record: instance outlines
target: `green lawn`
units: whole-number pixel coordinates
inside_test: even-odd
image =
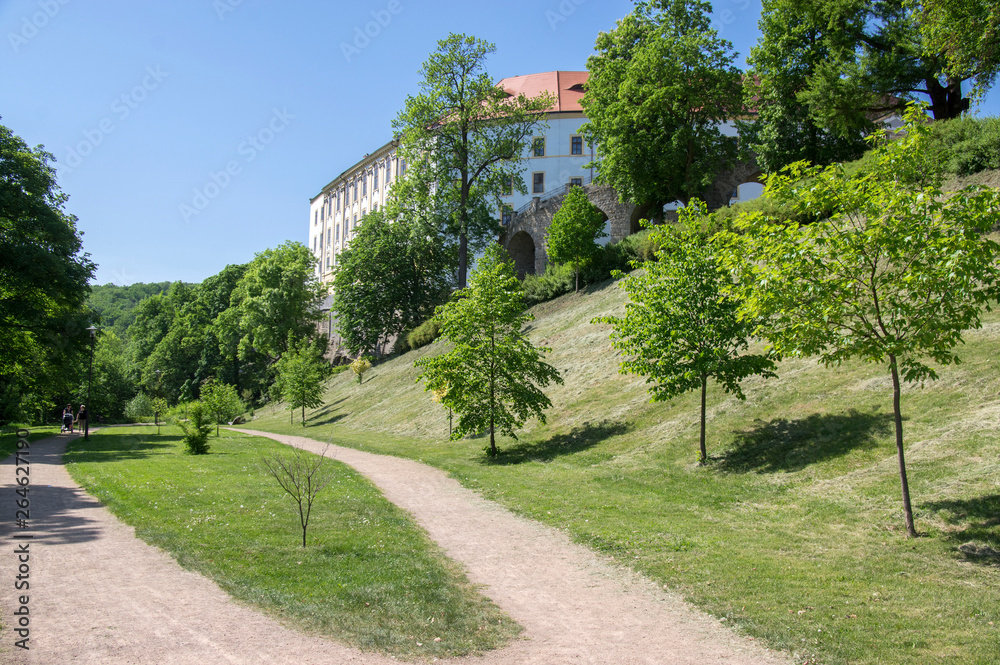
[[[307,427],[289,424],[287,411],[262,409],[249,427],[304,435],[349,446],[417,459],[446,470],[464,484],[522,514],[567,531],[573,538],[642,572],[741,631],[810,663],[950,663],[994,665],[1000,661],[1000,379],[997,369],[1000,316],[991,315],[984,330],[968,333],[961,366],[941,369],[939,381],[905,389],[903,401],[909,479],[920,539],[908,540],[904,535],[891,414],[891,391],[887,368],[856,364],[827,369],[806,358],[781,363],[778,379],[747,381],[745,403],[709,388],[710,465],[698,467],[698,395],[692,393],[669,403],[649,404],[643,377],[618,375],[607,327],[588,324],[595,315],[622,312],[623,296],[615,286],[607,284],[536,307],[530,334],[535,342],[554,348],[549,360],[562,371],[566,385],[552,389],[548,426],[529,422],[519,441],[504,440],[502,457],[493,463],[483,454],[486,438],[447,442],[447,414],[415,381],[414,358],[443,349],[438,343],[373,368],[359,387],[353,375],[331,378],[325,406],[308,413]]]
[[[179,429],[165,426],[158,437],[152,428],[106,429],[71,443],[65,458],[71,475],[149,543],[167,550],[185,567],[206,575],[235,597],[263,609],[289,625],[337,639],[357,647],[401,657],[430,659],[484,651],[504,645],[521,629],[480,594],[405,513],[386,501],[366,479],[336,461],[336,479],[317,499],[308,529],[308,546],[303,550],[296,505],[263,470],[260,459],[265,452],[289,449],[272,441],[229,432],[210,439],[210,455],[185,455]]]

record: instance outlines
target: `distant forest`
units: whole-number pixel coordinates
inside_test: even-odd
[[[100,314],[101,320],[100,324],[102,328],[113,330],[119,337],[124,338],[127,330],[135,320],[135,308],[143,300],[152,296],[160,295],[167,292],[172,282],[149,283],[137,283],[126,286],[111,284],[91,287],[91,292],[86,302],[89,308]],[[195,286],[193,283],[186,286]]]

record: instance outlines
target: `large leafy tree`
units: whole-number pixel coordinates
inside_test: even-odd
[[[575,274],[575,290],[579,292],[579,275],[581,264],[596,255],[601,249],[595,240],[608,236],[604,231],[605,217],[598,208],[589,201],[584,190],[580,187],[573,187],[565,198],[546,232],[546,253],[550,261],[558,263],[573,263]]]
[[[305,245],[295,242],[287,242],[275,249],[269,249],[257,254],[231,292],[230,306],[217,317],[215,324],[224,348],[230,349],[235,345],[238,358],[242,360],[253,358],[259,354],[272,363],[286,350],[289,333],[295,339],[313,336],[316,323],[321,316],[319,306],[325,294],[323,286],[316,280],[314,267],[315,257]]]
[[[711,5],[703,0],[653,0],[638,3],[634,12],[619,21],[614,30],[598,35],[595,54],[588,59],[589,81],[582,103],[589,119],[581,130],[596,149],[599,179],[615,188],[623,198],[660,209],[662,205],[678,199],[684,202],[708,189],[720,171],[732,164],[737,155],[736,139],[723,134],[719,125],[738,116],[742,108],[741,74],[734,64],[736,55],[730,42],[720,38],[710,24]]]
[[[854,358],[884,365],[892,379],[895,433],[906,529],[909,536],[916,536],[905,467],[900,382],[920,382],[937,377],[927,358],[943,365],[959,361],[953,348],[962,341],[962,331],[980,326],[981,311],[1000,295],[1000,246],[985,236],[995,222],[1000,205],[1000,192],[969,188],[947,199],[942,196],[940,171],[926,147],[928,129],[921,121],[921,109],[908,110],[904,136],[897,140],[880,144],[859,172],[849,175],[838,165],[822,168],[798,163],[769,178],[768,191],[774,196],[794,202],[799,210],[833,209],[831,219],[799,228],[767,219],[761,212],[746,213],[737,220],[741,236],[734,236],[728,263],[738,277],[746,314],[762,321],[760,331],[781,355],[816,355],[829,366]]]
[[[694,389],[701,389],[700,429],[700,463],[706,463],[706,397],[708,380],[713,379],[739,399],[746,399],[739,382],[752,375],[773,376],[774,363],[770,355],[747,353],[754,324],[739,317],[739,300],[725,292],[730,282],[729,273],[720,266],[715,246],[700,225],[707,213],[704,202],[694,199],[680,213],[680,224],[676,230],[662,225],[653,230],[652,237],[657,246],[657,261],[644,263],[643,270],[628,275],[620,283],[630,296],[624,316],[601,316],[593,322],[612,324],[611,344],[626,357],[621,363],[621,372],[645,375],[653,401],[667,400]]]
[[[51,162],[54,158],[41,147],[31,149],[8,128],[0,125],[0,294],[0,386],[0,421],[15,417],[21,410],[19,404],[29,393],[39,396],[63,391],[80,355],[86,353],[90,340],[86,328],[94,318],[83,307],[96,266],[82,250],[81,234],[76,227],[76,218],[63,212],[67,197],[59,189]]]
[[[916,99],[928,100],[935,119],[957,118],[969,105],[962,92],[963,80],[982,75],[984,84],[996,73],[995,55],[984,60],[959,58],[968,66],[948,68],[944,50],[933,49],[922,34],[919,3],[908,0],[765,0],[761,22],[763,38],[751,57],[754,73],[767,87],[778,86],[778,94],[793,95],[797,103],[807,108],[811,123],[846,138],[873,132],[879,119],[891,113],[901,112],[909,101]],[[786,124],[800,122],[794,117],[784,119]]]
[[[220,433],[220,424],[228,421],[243,413],[245,407],[234,386],[229,384],[221,383],[213,379],[209,379],[200,387],[200,399],[217,426],[217,437]]]
[[[401,137],[401,151],[408,164],[406,199],[433,212],[432,217],[444,235],[458,240],[458,287],[465,287],[470,251],[483,246],[500,232],[498,222],[491,208],[511,183],[521,194],[527,191],[520,173],[529,140],[541,123],[541,112],[553,105],[553,99],[548,95],[531,98],[510,95],[496,85],[485,70],[486,57],[495,51],[494,45],[471,36],[452,34],[438,42],[438,50],[430,55],[421,70],[420,93],[406,98],[405,107],[392,124]]]
[[[341,253],[334,275],[333,308],[337,316],[338,331],[350,353],[381,353],[390,339],[412,328],[433,314],[434,308],[446,298],[452,282],[452,268],[454,264],[454,246],[440,242],[438,236],[425,233],[426,227],[398,218],[390,222],[381,210],[368,215],[349,246]]]
[[[974,92],[981,97],[995,80],[1000,66],[1000,5],[994,0],[921,0],[920,26],[922,35],[925,40],[925,51],[939,55],[944,61],[943,68],[951,79],[962,80],[975,77]]]
[[[776,172],[786,165],[799,160],[807,160],[815,164],[827,164],[837,161],[850,161],[860,156],[865,150],[864,132],[874,130],[867,124],[853,131],[835,130],[813,117],[809,106],[798,97],[808,91],[810,79],[822,64],[831,58],[833,45],[823,38],[825,28],[800,11],[788,0],[764,0],[760,22],[761,38],[751,50],[748,62],[750,69],[746,89],[748,105],[756,111],[749,121],[738,122],[742,141],[765,172]]]
[[[454,441],[468,434],[490,431],[490,455],[497,455],[495,431],[517,438],[514,431],[533,415],[545,422],[544,410],[552,405],[542,388],[553,382],[563,383],[558,371],[542,360],[543,349],[534,347],[523,330],[524,324],[534,318],[525,311],[521,287],[506,253],[499,245],[491,245],[470,280],[470,288],[459,291],[451,302],[439,308],[436,317],[442,326],[442,333],[455,347],[442,355],[417,360],[415,365],[422,368],[419,378],[423,379],[427,390],[436,391],[443,405],[459,413],[459,421],[451,436]]]

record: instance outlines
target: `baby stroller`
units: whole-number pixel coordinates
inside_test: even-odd
[[[61,433],[65,433],[67,432],[72,433],[73,420],[73,416],[71,412],[67,411],[63,413],[62,420],[62,424]]]

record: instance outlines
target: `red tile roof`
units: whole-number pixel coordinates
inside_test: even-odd
[[[553,71],[542,73],[511,77],[503,79],[497,85],[513,96],[523,94],[528,97],[534,97],[547,90],[556,97],[556,103],[548,111],[552,112],[583,111],[580,101],[584,93],[584,85],[588,79],[590,73],[586,71]]]

